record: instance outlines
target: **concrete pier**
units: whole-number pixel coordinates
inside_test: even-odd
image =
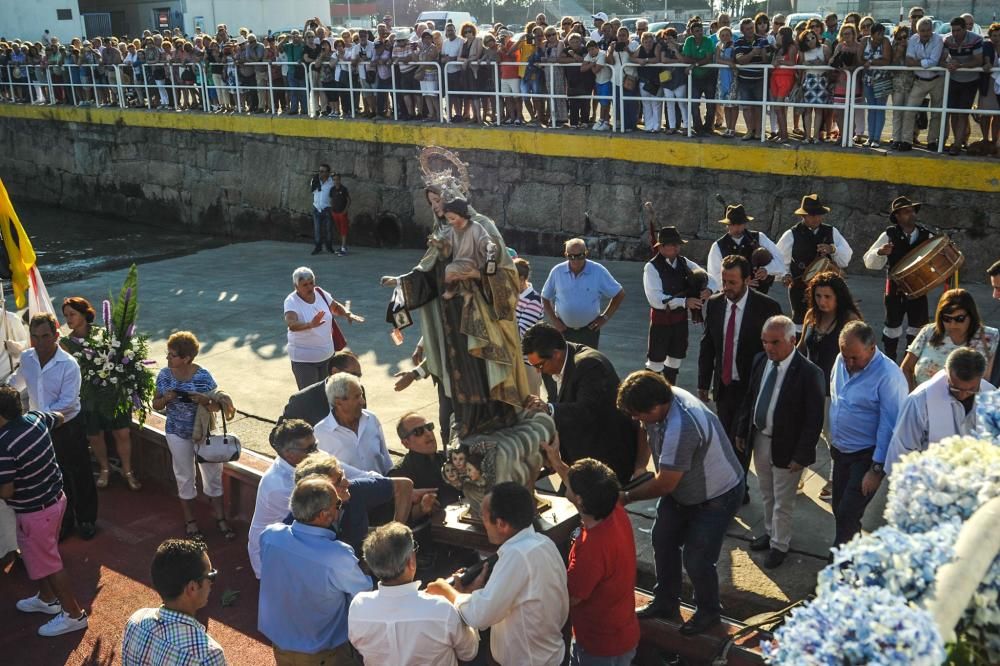
[[[433,420],[437,419],[437,393],[429,379],[413,383],[404,393],[394,392],[394,373],[413,367],[409,357],[420,334],[418,325],[407,329],[404,344],[395,347],[383,318],[390,291],[379,286],[379,276],[406,272],[419,260],[422,251],[358,248],[345,258],[332,255],[309,256],[310,245],[264,241],[230,245],[139,266],[139,329],[149,335],[152,357],[165,367],[166,339],[175,330],[192,330],[203,343],[197,362],[208,369],[245,415],[233,426],[250,448],[269,455],[265,435],[295,387],[285,350],[286,336],[281,302],[292,289],[291,273],[302,264],[315,270],[318,284],[342,301],[350,299],[354,311],[367,317],[365,324],[342,327],[350,345],[360,358],[369,406],[382,422],[390,447],[401,448],[393,433],[396,420],[405,412],[416,411]],[[730,528],[719,566],[726,613],[738,618],[781,607],[814,591],[816,572],[823,567],[834,530],[829,505],[817,498],[831,465],[825,447],[820,445],[817,462],[808,472],[797,503],[791,556],[775,571],[764,570],[747,546],[751,536],[761,533],[763,520],[755,479],[751,479],[752,504],[743,508]],[[601,351],[608,355],[622,377],[644,365],[649,311],[642,292],[642,263],[601,261],[624,286],[627,298],[601,334]],[[100,301],[119,288],[126,270],[102,272],[80,281],[56,285],[49,289],[58,306],[64,296],[79,295],[90,299],[100,311]],[[850,275],[849,284],[867,320],[881,329],[883,275]],[[640,559],[640,583],[652,584],[652,551],[649,543],[653,502],[630,505]],[[1000,324],[1000,304],[992,300],[983,276],[973,275],[965,286],[974,294],[986,324]],[[696,387],[696,362],[701,328],[692,326],[688,357],[680,371],[679,386],[692,390]],[[561,258],[530,257],[536,289],[540,289],[549,271]],[[783,288],[772,294],[788,309]]]

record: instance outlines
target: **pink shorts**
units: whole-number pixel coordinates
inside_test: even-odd
[[[30,580],[39,580],[62,570],[63,566],[58,547],[58,538],[67,501],[65,495],[61,495],[57,502],[40,511],[16,514],[17,543]]]

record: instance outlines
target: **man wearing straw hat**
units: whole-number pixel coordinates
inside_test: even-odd
[[[917,217],[921,204],[901,195],[892,201],[889,216],[891,224],[875,241],[865,254],[864,261],[866,268],[874,270],[885,268],[887,275],[884,299],[885,321],[882,337],[884,353],[891,359],[898,362],[897,357],[899,340],[903,332],[903,317],[907,320],[906,337],[908,346],[920,330],[929,320],[929,308],[927,294],[910,300],[889,277],[894,267],[907,253],[933,236],[932,232],[917,223]]]
[[[806,284],[804,277],[808,267],[819,257],[830,257],[840,269],[846,268],[850,261],[853,251],[839,231],[832,226],[823,222],[823,216],[830,212],[830,208],[822,203],[818,194],[809,194],[802,198],[800,207],[793,213],[802,217],[801,221],[783,234],[777,244],[782,261],[790,268],[783,281],[788,290],[789,302],[797,332],[801,332],[801,326],[807,307],[805,300]]]
[[[774,280],[767,280],[768,276],[782,277],[787,271],[777,247],[763,232],[747,230],[747,225],[755,219],[747,214],[742,203],[727,206],[725,217],[718,222],[727,226],[727,232],[711,245],[707,261],[707,272],[717,282],[721,282],[722,261],[726,256],[739,255],[748,260],[755,269],[750,286],[765,294]],[[761,258],[766,258],[765,252],[771,256],[770,262],[760,264]]]
[[[654,249],[658,254],[644,266],[643,284],[645,294],[650,307],[650,320],[646,368],[663,375],[671,385],[675,385],[681,362],[685,358],[688,344],[688,310],[700,311],[703,303],[718,286],[710,274],[701,286],[696,274],[705,274],[700,266],[680,254],[680,246],[685,243],[674,225],[659,229]]]

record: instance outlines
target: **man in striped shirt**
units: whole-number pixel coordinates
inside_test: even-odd
[[[516,316],[519,334],[522,338],[528,329],[544,317],[544,307],[541,296],[533,287],[529,280],[531,268],[529,262],[520,256],[512,260],[519,275],[519,286],[520,292],[516,309]],[[532,395],[539,395],[541,384],[541,375],[534,367],[528,367],[526,371]],[[526,365],[531,365],[525,360]]]
[[[225,666],[226,660],[222,647],[207,633],[205,628],[195,617],[195,613],[206,605],[217,573],[213,568],[204,543],[187,539],[168,539],[158,547],[151,566],[152,583],[164,603],[159,607],[138,609],[129,619],[125,628],[122,649],[122,666],[144,666],[152,664],[169,664],[173,666]]]
[[[59,530],[66,503],[61,472],[56,461],[50,430],[63,424],[63,414],[56,412],[30,412],[23,415],[20,396],[14,388],[0,386],[0,495],[15,512],[18,544],[29,578],[39,582],[40,590],[36,595],[17,602],[16,607],[23,612],[37,612],[56,616],[38,629],[41,636],[54,636],[87,628],[88,617],[72,595],[69,577],[63,566],[58,547]]]

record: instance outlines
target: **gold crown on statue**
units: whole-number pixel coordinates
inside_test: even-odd
[[[429,146],[419,150],[418,157],[423,179],[426,187],[440,192],[445,201],[460,199],[466,200],[471,188],[468,171],[468,165],[461,161],[457,155],[446,149],[435,146]]]

